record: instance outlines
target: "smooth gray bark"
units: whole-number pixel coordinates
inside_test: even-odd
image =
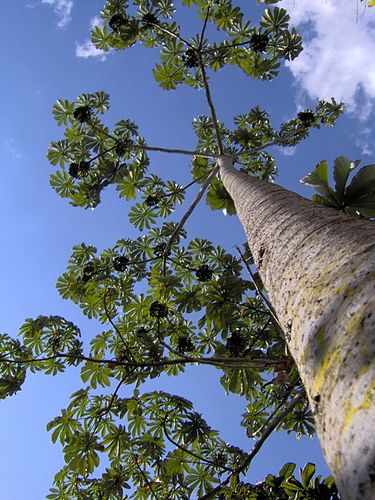
[[[342,213],[306,199],[277,185],[257,179],[234,169],[231,158],[221,156],[218,161],[222,181],[234,201],[237,212],[245,231],[257,266],[279,320],[284,330],[289,348],[298,368],[314,414],[318,434],[327,462],[333,473],[342,498],[346,500],[375,500],[375,224]]]

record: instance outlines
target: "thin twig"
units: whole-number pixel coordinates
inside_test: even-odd
[[[199,500],[207,500],[211,498],[218,493],[219,493],[222,487],[229,483],[230,479],[234,476],[240,474],[244,469],[248,467],[253,459],[257,454],[260,450],[266,440],[278,425],[293,409],[304,397],[304,392],[301,391],[297,394],[286,408],[280,413],[270,420],[268,424],[265,428],[262,434],[242,464],[232,473],[223,481],[216,487],[206,494],[202,496]]]
[[[281,325],[278,320],[276,312],[273,307],[271,303],[265,295],[259,286],[255,278],[250,266],[246,260],[239,247],[237,245],[236,248],[245,266],[251,277],[257,292],[267,306],[270,312],[272,321],[275,327],[279,334],[281,334],[283,338],[285,335]]]
[[[143,149],[147,151],[152,151],[169,153],[176,154],[182,154],[192,156],[197,156],[210,159],[216,159],[216,155],[198,151],[194,151],[182,149],[174,148],[167,148],[152,146],[146,146],[134,145],[134,148],[138,148]]]
[[[158,498],[155,492],[154,491],[152,486],[145,473],[142,469],[140,465],[136,462],[136,466],[140,472],[144,479],[152,495],[155,499],[156,500],[158,500]]]
[[[109,313],[107,306],[106,298],[107,298],[108,289],[107,289],[103,296],[103,302],[105,313],[109,322],[114,329],[126,348],[126,350],[130,356],[130,359],[134,361],[134,358],[128,343],[124,338],[114,322],[113,321]]]
[[[171,191],[157,197],[160,199],[178,194],[185,191],[190,187],[198,182],[203,178],[206,177],[206,173],[198,177],[186,185],[181,187],[181,188],[174,190],[176,191]]]
[[[141,150],[160,152],[176,154],[181,154],[191,156],[197,156],[210,159],[216,159],[216,155],[211,154],[206,152],[197,151],[193,151],[179,148],[170,148],[155,146],[150,146],[133,143],[128,145],[129,149],[143,149]],[[116,142],[116,146],[112,147],[108,150],[104,151],[107,152],[121,144],[121,138],[114,135],[100,128],[91,122],[89,122],[90,126],[94,129],[105,135],[109,138]]]
[[[199,45],[198,50],[199,51],[201,52],[202,47],[204,39],[205,32],[210,14],[210,6],[208,6],[203,26],[201,33]]]
[[[250,40],[246,40],[248,41],[230,44],[225,45],[225,41],[223,45],[215,47],[210,47],[202,51],[203,54],[209,53],[211,52],[222,51],[227,49],[234,48],[245,45],[249,44],[252,41]]]
[[[219,155],[223,155],[223,146],[219,124],[217,117],[215,108],[212,99],[204,64],[199,53],[198,55],[198,59],[204,85],[206,96],[207,102],[211,113],[211,117],[215,131],[218,144],[219,151]]]
[[[193,48],[193,46],[186,40],[180,36],[180,35],[173,32],[163,26],[159,25],[158,23],[154,23],[150,22],[149,24],[154,27],[162,31],[172,37],[178,40],[184,44],[191,48]]]
[[[166,428],[165,421],[165,419],[162,424],[163,430],[165,435],[167,439],[170,443],[186,453],[196,458],[197,459],[210,465],[217,468],[220,468],[228,472],[233,472],[233,469],[229,468],[225,466],[220,466],[214,462],[208,459],[197,454],[181,445],[172,438],[169,434]]]
[[[183,216],[180,220],[172,234],[165,248],[164,253],[164,268],[163,272],[165,275],[166,269],[166,257],[171,247],[176,236],[181,230],[186,222],[203,196],[210,184],[212,179],[215,177],[219,170],[219,165],[216,165],[212,171],[211,171],[206,180],[202,185],[195,198]]]

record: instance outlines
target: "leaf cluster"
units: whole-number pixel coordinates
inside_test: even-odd
[[[303,178],[301,182],[314,187],[320,193],[312,195],[314,200],[325,205],[350,214],[357,215],[368,219],[375,218],[375,164],[370,164],[363,167],[354,175],[350,175],[360,166],[360,160],[352,161],[343,156],[335,158],[334,165],[333,174],[335,182],[335,189],[329,185],[328,165],[325,159],[319,163],[312,172]]]

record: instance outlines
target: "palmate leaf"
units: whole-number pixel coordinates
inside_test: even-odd
[[[212,17],[213,21],[217,24],[217,28],[221,30],[228,31],[235,25],[241,22],[243,17],[243,13],[239,7],[233,7],[230,2],[221,4],[219,3],[217,7],[213,9]]]
[[[360,163],[358,160],[354,162],[342,156],[335,159],[334,172],[336,191],[328,185],[328,166],[326,161],[320,162],[313,171],[300,181],[316,188],[321,194],[313,194],[313,200],[331,207],[342,210],[349,213],[358,214],[366,218],[375,218],[375,165],[367,165],[360,169],[356,175],[352,178],[351,183],[347,185],[348,180],[351,173]]]
[[[119,197],[125,197],[126,201],[136,197],[137,191],[143,187],[144,183],[142,179],[142,172],[137,169],[129,169],[127,174],[118,184],[116,188],[119,192]]]
[[[160,86],[161,87],[166,90],[175,90],[179,84],[183,82],[185,76],[183,67],[176,67],[165,63],[163,64],[156,64],[156,66],[153,70],[153,74],[155,79]]]
[[[110,368],[107,365],[89,361],[87,361],[81,370],[81,378],[84,383],[89,382],[91,388],[96,389],[98,385],[105,387],[110,386],[110,380],[109,378],[111,374]]]
[[[63,451],[65,456],[65,460],[68,464],[69,468],[83,475],[93,472],[99,464],[100,460],[97,451],[103,451],[104,448],[102,444],[99,444],[96,436],[86,431],[87,432],[78,432],[74,434],[69,443],[65,446]]]
[[[253,370],[247,369],[234,368],[232,369],[224,370],[225,374],[220,378],[220,382],[228,394],[230,392],[242,395],[250,398],[251,394],[255,389],[255,385],[261,382],[262,379],[259,373]]]
[[[52,111],[54,118],[59,126],[63,124],[67,125],[69,119],[72,117],[74,109],[74,103],[70,103],[68,100],[58,99],[57,100],[53,107]]]
[[[189,487],[193,490],[197,489],[197,495],[200,496],[205,493],[211,490],[214,486],[214,485],[219,483],[219,479],[213,475],[209,467],[202,465],[192,469],[190,473],[186,478],[187,483]]]
[[[46,430],[49,431],[53,430],[51,437],[53,444],[59,439],[60,443],[63,444],[71,438],[75,432],[82,430],[82,427],[79,421],[77,420],[73,411],[68,409],[62,409],[61,412],[61,416],[56,417],[46,425]]]
[[[63,168],[64,164],[69,162],[72,156],[71,146],[68,140],[61,140],[59,141],[52,141],[48,150],[47,157],[51,164],[54,165],[58,164]]]
[[[244,50],[244,57],[241,57],[239,64],[240,68],[249,76],[254,79],[257,78],[265,80],[270,80],[276,76],[277,76],[280,63],[275,59],[263,59],[262,54],[252,53],[247,53]]]
[[[148,229],[155,223],[156,219],[156,211],[144,204],[136,203],[131,209],[129,213],[129,221],[137,228],[141,231],[146,227]]]
[[[94,26],[91,33],[91,41],[95,47],[99,50],[103,50],[103,51],[107,52],[110,50],[111,46],[111,40],[112,38],[106,26],[102,27],[98,26]]]
[[[276,34],[281,30],[285,30],[288,28],[288,24],[290,19],[290,17],[285,9],[276,7],[272,9],[266,9],[260,23],[263,27],[272,29]]]
[[[67,174],[64,170],[58,170],[55,174],[50,175],[50,185],[61,197],[65,198],[69,198],[73,196],[73,195],[77,193],[77,187],[75,186],[73,178]]]

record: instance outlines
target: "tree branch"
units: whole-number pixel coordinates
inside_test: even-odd
[[[183,216],[180,220],[170,238],[165,248],[164,253],[164,268],[163,272],[165,275],[166,269],[166,257],[172,245],[175,238],[179,231],[183,228],[185,223],[192,213],[204,194],[206,190],[209,186],[212,180],[217,174],[219,170],[219,165],[215,165],[214,169],[211,171],[206,180],[202,185],[195,198]]]
[[[228,472],[233,472],[233,470],[225,466],[220,466],[210,460],[203,457],[186,448],[175,441],[173,439],[169,434],[167,430],[165,425],[165,421],[163,421],[162,425],[164,433],[168,441],[173,445],[183,451],[187,454],[192,456],[197,459],[210,465],[217,468],[220,468]]]
[[[223,146],[222,141],[221,134],[215,108],[213,103],[206,73],[204,65],[200,54],[198,52],[198,57],[199,65],[202,75],[206,96],[207,101],[209,106],[214,127],[218,144],[219,155],[223,155]]]
[[[123,361],[112,359],[100,359],[82,355],[59,353],[43,358],[36,358],[21,360],[14,360],[6,358],[0,358],[0,362],[12,364],[24,365],[44,362],[60,358],[79,361],[84,361],[111,366],[119,366],[139,368],[157,367],[181,364],[195,364],[208,365],[223,368],[253,368],[264,369],[267,367],[272,366],[280,362],[279,358],[272,358],[265,356],[261,356],[242,358],[227,358],[223,357],[201,358],[186,356],[175,359],[164,358],[159,361],[148,361],[144,362],[128,361]]]
[[[206,494],[202,496],[199,500],[207,500],[211,498],[218,493],[219,493],[222,487],[229,483],[230,479],[234,476],[240,474],[244,469],[248,467],[253,459],[257,454],[260,450],[266,440],[281,421],[285,418],[287,414],[291,412],[296,405],[302,400],[304,396],[304,392],[299,392],[293,399],[287,407],[287,408],[270,420],[268,425],[264,429],[262,434],[242,464],[222,482],[216,487]]]

